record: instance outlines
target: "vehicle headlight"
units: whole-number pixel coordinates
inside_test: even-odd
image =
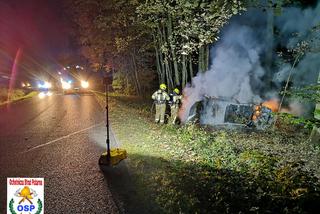
[[[50,89],[52,86],[53,85],[49,82],[44,82],[44,88]]]
[[[89,86],[89,85],[88,81],[83,81],[82,79],[81,83],[81,87],[84,88],[88,88]]]
[[[49,82],[44,82],[43,84],[39,83],[38,86],[40,88],[46,89],[50,89],[52,86],[53,85]]]
[[[44,92],[40,92],[38,95],[39,98],[42,99],[46,96]]]
[[[69,83],[61,79],[61,82],[62,88],[66,90],[71,88],[71,83]]]

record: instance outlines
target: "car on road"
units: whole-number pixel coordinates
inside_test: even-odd
[[[37,89],[39,93],[39,95],[38,93],[39,98],[43,98],[47,96],[51,96],[53,93],[52,91],[53,87],[52,83],[48,81],[39,81],[38,85],[38,89]]]
[[[89,92],[89,81],[85,79],[77,80],[79,79],[69,78],[61,78],[60,80],[61,84],[61,88],[62,88],[64,94],[75,93],[84,93]]]
[[[83,67],[76,65],[78,66],[68,66],[61,71],[59,71],[60,81],[61,88],[64,94],[77,93],[86,93],[90,92],[89,74],[85,71]]]

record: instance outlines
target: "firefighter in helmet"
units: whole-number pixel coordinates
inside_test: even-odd
[[[165,122],[166,102],[170,100],[170,98],[166,91],[167,88],[165,84],[161,84],[160,87],[160,89],[153,93],[152,98],[154,100],[156,108],[155,122],[158,123],[159,121],[161,125],[162,124]]]
[[[178,117],[178,112],[181,104],[182,96],[181,94],[180,96],[180,90],[177,88],[176,87],[170,95],[171,95],[170,107],[171,109],[171,121],[174,125],[177,121]]]

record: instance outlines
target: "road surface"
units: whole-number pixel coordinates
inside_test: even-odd
[[[106,174],[102,173],[97,163],[100,155],[104,150],[106,132],[103,109],[99,105],[93,95],[56,95],[41,99],[37,97],[27,100],[0,107],[0,213],[6,213],[6,177],[43,177],[45,181],[45,214],[72,213],[123,213],[122,203],[112,191],[110,179]],[[114,144],[112,137],[110,141]]]

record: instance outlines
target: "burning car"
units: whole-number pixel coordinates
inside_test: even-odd
[[[244,103],[240,103],[236,100],[232,100],[219,97],[220,98],[206,96],[203,100],[196,103],[192,106],[189,112],[189,115],[186,122],[199,122],[200,124],[207,125],[217,126],[218,125],[240,125],[248,127],[252,127],[260,130],[264,130],[268,128],[273,124],[274,120],[273,114],[271,109],[261,104]]]

